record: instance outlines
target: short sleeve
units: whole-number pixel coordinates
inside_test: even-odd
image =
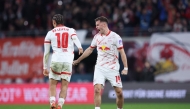
[[[45,43],[51,43],[51,31],[49,31],[46,36],[44,42]]]
[[[89,47],[94,48],[97,46],[96,41],[96,37],[95,35],[91,43],[91,46]]]
[[[123,42],[120,36],[118,34],[116,37],[116,43],[117,49],[122,49],[123,47]]]

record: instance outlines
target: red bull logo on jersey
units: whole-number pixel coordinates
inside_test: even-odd
[[[100,47],[98,48],[100,49],[104,52],[108,50],[110,50],[110,48],[109,48],[104,45],[103,45]]]

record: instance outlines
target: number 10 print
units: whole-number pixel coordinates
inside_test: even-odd
[[[57,36],[57,47],[60,48],[67,48],[68,46],[68,33],[64,32],[65,33],[60,34],[62,33],[58,33],[54,34]]]

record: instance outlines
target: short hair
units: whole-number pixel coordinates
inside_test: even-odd
[[[105,22],[108,24],[108,19],[106,17],[102,16],[98,17],[94,20],[96,21]]]
[[[59,14],[55,14],[52,19],[53,21],[54,19],[56,23],[59,24],[63,24],[63,15]]]

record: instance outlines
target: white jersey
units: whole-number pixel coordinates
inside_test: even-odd
[[[95,35],[91,44],[91,48],[93,48],[97,47],[98,55],[96,65],[97,65],[107,68],[117,70],[119,70],[120,67],[118,57],[119,59],[119,53],[118,49],[122,49],[123,47],[123,45],[121,37],[119,35],[112,31],[108,31],[110,32],[106,35],[103,35],[99,34],[99,33]]]
[[[53,59],[50,61],[59,62],[65,62],[72,63],[74,58],[74,43],[76,44],[78,48],[82,48],[81,45],[81,44],[78,39],[76,35],[76,31],[72,28],[69,28],[65,26],[60,26],[58,27],[57,27],[48,32],[45,38],[45,42],[43,43],[50,43],[52,47],[53,51],[53,54],[51,59]],[[45,69],[47,66],[48,65],[44,65]],[[44,60],[44,64],[46,64],[45,62]],[[77,44],[78,42],[78,46]],[[45,56],[44,57],[45,59]]]

